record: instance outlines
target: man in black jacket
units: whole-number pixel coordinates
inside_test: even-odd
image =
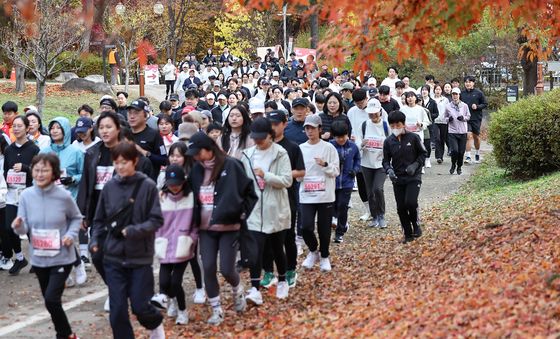
[[[424,164],[427,152],[419,136],[414,133],[407,132],[405,128],[405,122],[406,118],[405,114],[399,111],[394,111],[389,114],[388,120],[393,134],[385,139],[383,147],[383,167],[386,172],[393,183],[394,193],[397,206],[397,210],[404,233],[403,244],[412,241],[422,234],[418,218],[418,198],[422,182],[421,177],[421,171]]]
[[[472,76],[465,76],[465,90],[461,92],[460,100],[466,103],[469,108],[471,116],[468,122],[468,137],[466,149],[465,160],[466,163],[471,163],[472,160],[471,155],[471,148],[474,138],[475,154],[475,163],[480,163],[480,156],[479,152],[480,148],[480,131],[483,115],[483,109],[488,106],[486,99],[482,91],[474,88],[475,82],[475,78]]]

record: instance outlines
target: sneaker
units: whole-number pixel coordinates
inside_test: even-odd
[[[183,325],[184,325],[188,324],[189,320],[187,311],[185,310],[179,310],[178,313],[176,320],[176,324]]]
[[[330,272],[331,270],[331,266],[329,258],[321,258],[320,261],[320,270],[323,272]]]
[[[387,224],[385,219],[383,215],[379,215],[381,216],[378,216],[377,220],[380,228],[385,229],[383,228],[387,228]]]
[[[450,168],[449,172],[451,175],[454,174],[456,168],[455,164],[452,164],[451,168]]]
[[[9,270],[9,274],[13,276],[18,275],[22,269],[28,265],[28,261],[24,258],[23,260],[18,260],[16,259],[13,265]]]
[[[246,308],[247,304],[246,298],[243,294],[243,285],[239,284],[241,285],[237,288],[239,292],[234,295],[234,307],[237,313],[238,312],[244,312]]]
[[[422,236],[422,230],[420,226],[418,225],[414,231],[413,236],[414,238],[418,238]]]
[[[91,263],[88,257],[83,255],[82,254],[81,259],[82,263],[84,264],[86,269],[90,269],[91,267]]]
[[[294,270],[288,270],[286,273],[286,281],[287,281],[290,288],[294,288],[296,286],[297,278],[297,272]]]
[[[265,272],[263,279],[260,282],[260,286],[266,288],[268,288],[274,285],[278,282],[278,280],[275,276],[273,272]]]
[[[150,331],[150,339],[164,339],[166,338],[164,330],[163,323],[156,328]]]
[[[193,303],[196,304],[204,304],[206,301],[206,297],[205,290],[203,289],[196,289],[194,293],[193,294]]]
[[[479,164],[481,162],[481,158],[479,154],[475,154],[475,159],[474,163]]]
[[[156,294],[151,298],[150,303],[157,308],[160,309],[164,310],[168,308],[168,306],[169,298],[164,294]]]
[[[82,262],[81,264],[76,267],[75,266],[74,272],[75,270],[75,281],[78,286],[83,285],[87,280],[87,276],[84,263]]]
[[[289,286],[287,282],[286,281],[282,281],[280,282],[279,282],[277,287],[276,296],[279,299],[284,299],[288,297],[289,291]]]
[[[178,309],[177,302],[176,298],[171,298],[173,299],[168,300],[167,311],[167,315],[168,317],[172,317],[174,318],[178,316]]]
[[[73,271],[72,271],[66,280],[65,284],[66,288],[74,287],[75,286],[75,282],[73,276]]]
[[[339,235],[336,235],[334,239],[334,243],[342,243],[343,241],[343,236]]]
[[[306,269],[312,269],[315,264],[319,259],[319,254],[316,250],[315,252],[309,252],[306,258],[302,264],[302,268],[303,267]]]
[[[426,159],[425,162],[425,166],[426,168],[430,168],[432,167],[431,162],[431,160],[430,159]]]
[[[405,244],[413,241],[416,239],[413,237],[404,237],[401,242],[401,243]]]
[[[245,298],[247,302],[257,306],[262,305],[263,303],[262,295],[259,290],[256,289],[258,288],[252,287],[248,292],[248,293]]]
[[[442,164],[443,163],[443,159],[439,158],[437,160],[437,164]]]
[[[224,319],[224,316],[223,311],[220,306],[217,308],[213,308],[212,314],[210,318],[207,321],[208,324],[216,326],[222,323]]]
[[[462,174],[462,170],[459,166],[457,169],[457,175],[461,175]]]
[[[104,308],[103,306],[105,312],[110,312],[110,301],[108,296],[104,304]]]
[[[467,156],[464,161],[464,163],[469,164],[472,162],[471,157],[469,156]]]
[[[367,226],[370,228],[374,228],[379,227],[379,224],[378,217],[374,217],[368,224]]]
[[[2,257],[0,261],[0,270],[4,270],[8,271],[12,268],[14,264],[12,260],[9,258]]]

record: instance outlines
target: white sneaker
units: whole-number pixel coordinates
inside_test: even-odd
[[[247,302],[252,304],[258,306],[263,304],[262,294],[254,287],[252,287],[248,292],[248,293],[245,298]]]
[[[193,303],[198,304],[204,304],[206,301],[206,297],[205,290],[203,289],[196,289],[194,293],[193,294]]]
[[[184,325],[188,324],[189,320],[187,311],[185,310],[181,311],[180,309],[178,312],[178,314],[176,320],[176,324],[183,325]]]
[[[285,281],[280,281],[277,286],[276,297],[279,299],[284,299],[288,297],[289,291],[289,286],[287,282]]]
[[[369,207],[369,203],[367,202],[363,202],[364,208],[366,212],[366,213],[361,216],[359,220],[366,221],[371,217]]]
[[[320,270],[323,272],[330,272],[331,270],[331,266],[329,258],[321,258],[320,261]]]
[[[156,294],[151,298],[150,303],[159,309],[167,309],[168,307],[168,299],[167,295],[157,293],[159,294]]]
[[[302,268],[303,267],[306,269],[312,269],[315,264],[318,260],[319,259],[319,255],[318,251],[314,251],[316,252],[309,252],[306,258],[302,264]]]
[[[78,286],[79,286],[83,284],[87,281],[87,274],[85,268],[85,266],[83,262],[81,262],[79,266],[75,267],[74,272],[75,270],[75,281]]]
[[[223,310],[220,308],[213,308],[213,312],[210,318],[207,320],[208,324],[217,326],[223,322],[224,318]]]
[[[247,302],[244,295],[243,294],[243,285],[238,286],[238,293],[234,293],[234,307],[237,313],[238,312],[243,312],[245,311],[247,306]]]
[[[164,339],[166,338],[164,330],[163,323],[153,330],[151,330],[150,337],[150,339]]]
[[[69,275],[65,282],[66,288],[74,287],[75,286],[75,282],[73,276],[74,270],[72,270]]]
[[[104,304],[104,311],[106,312],[110,312],[110,303],[109,298],[108,296]]]
[[[168,317],[172,317],[174,318],[178,316],[178,309],[176,297],[172,299],[168,300],[167,311],[167,315]]]
[[[12,267],[14,263],[11,259],[3,257],[2,258],[0,261],[0,269],[3,270],[9,271]]]
[[[426,168],[430,168],[432,167],[430,159],[425,159],[425,166]]]

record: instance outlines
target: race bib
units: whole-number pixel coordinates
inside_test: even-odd
[[[383,145],[384,139],[379,137],[374,137],[366,139],[365,138],[366,144],[365,146],[368,151],[374,151],[379,149],[383,149]]]
[[[406,128],[406,130],[410,132],[419,132],[419,128],[416,123],[411,123],[410,125],[407,121]]]
[[[260,190],[264,190],[265,188],[265,184],[266,186],[265,180],[259,176],[257,176],[257,183]]]
[[[201,203],[203,208],[207,208],[212,209],[214,204],[214,187],[211,185],[207,186],[201,186],[199,193],[199,199]]]
[[[7,174],[6,181],[8,185],[16,186],[21,185],[25,186],[26,184],[26,172],[16,172],[12,169],[10,169]]]
[[[59,230],[33,229],[31,233],[31,241],[34,251],[34,255],[41,256],[46,256],[50,257],[55,256],[60,252],[61,244],[60,234]]]
[[[325,178],[323,177],[312,176],[310,177],[305,177],[304,180],[303,184],[304,192],[309,193],[315,193],[324,192],[326,189]]]
[[[101,190],[103,189],[105,184],[113,177],[114,170],[114,166],[97,166],[96,173],[96,180],[95,189],[97,190]]]

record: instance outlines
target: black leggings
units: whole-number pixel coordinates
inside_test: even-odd
[[[393,184],[395,198],[399,217],[404,233],[406,238],[412,237],[412,231],[416,232],[419,230],[418,215],[418,198],[421,186],[421,180],[414,180],[409,182]]]
[[[98,248],[97,252],[93,253],[92,251],[91,255],[91,259],[94,266],[100,275],[105,284],[107,285],[107,283],[105,269],[103,261],[104,251],[103,251],[106,234],[103,234],[98,237],[99,241],[97,248]]]
[[[182,311],[186,309],[185,293],[182,287],[183,276],[189,261],[177,263],[160,264],[160,268],[159,277],[160,293],[166,294],[169,298],[177,298],[178,309]]]
[[[425,147],[427,152],[426,159],[429,159],[431,156],[431,139],[429,138],[425,138],[423,142],[424,146]]]
[[[286,271],[295,271],[297,264],[297,248],[295,240],[296,238],[296,203],[290,199],[291,217],[291,228],[285,231],[285,239],[284,243],[286,258]],[[263,257],[263,269],[267,272],[273,272],[273,267],[274,253],[270,245],[267,240],[267,244],[265,245]]]
[[[5,223],[2,228],[1,240],[2,242],[2,253],[4,257],[10,259],[14,253],[19,253],[22,251],[21,246],[21,240],[19,236],[15,233],[11,227],[13,221],[17,215],[18,207],[14,205],[6,205],[6,208],[4,209],[5,213]]]
[[[165,99],[167,100],[169,96],[169,94],[172,94],[173,92],[173,86],[175,82],[175,80],[165,80],[166,88],[166,95]]]
[[[452,165],[457,165],[457,168],[461,168],[463,164],[463,160],[466,148],[467,138],[467,134],[452,134],[448,134],[449,145],[449,149],[451,153],[451,157]]]
[[[259,289],[260,285],[260,281],[264,251],[265,246],[271,248],[275,263],[277,268],[279,281],[285,281],[286,265],[286,256],[284,250],[285,236],[286,230],[270,234],[254,231],[250,231],[257,242],[258,250],[258,256],[255,265],[250,268],[251,286]]]
[[[357,173],[356,174],[356,178],[358,190],[359,195],[362,202],[367,202],[368,200],[368,196],[367,189],[363,173],[359,172]]]
[[[445,147],[446,145],[449,150],[448,137],[448,125],[446,124],[436,124],[439,134],[437,139],[436,146],[435,155],[436,159],[443,159],[444,155]]]
[[[319,246],[322,259],[323,258],[329,258],[329,251],[331,232],[331,224],[334,211],[333,202],[329,203],[301,204],[302,214],[302,233],[305,242],[311,252],[315,252]],[[318,242],[314,232],[315,226],[315,218],[317,215],[317,229],[319,237],[319,242]]]
[[[41,267],[33,266],[36,275],[38,279],[46,307],[50,315],[55,328],[57,338],[67,338],[73,333],[67,317],[62,306],[62,302],[61,297],[63,293],[66,281],[72,269],[72,264],[68,265],[48,267]]]

